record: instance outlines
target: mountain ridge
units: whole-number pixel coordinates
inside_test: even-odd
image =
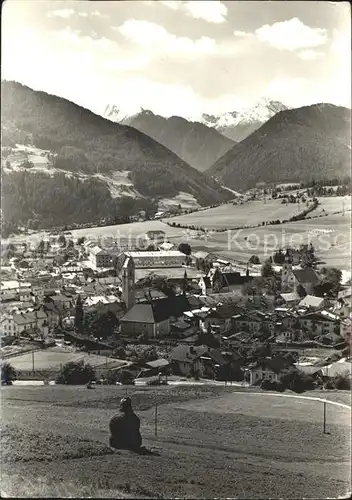
[[[350,136],[351,120],[350,109],[320,102],[319,104],[288,110],[284,110],[277,113],[258,129],[240,143],[235,146],[214,164],[207,172],[229,187],[236,189],[252,187],[257,182],[295,181],[323,177],[348,175],[350,167]]]
[[[128,176],[136,191],[143,197],[156,199],[166,197],[175,197],[181,192],[188,193],[196,198],[201,205],[207,205],[228,199],[230,195],[218,183],[193,168],[167,148],[141,132],[131,127],[114,123],[61,97],[51,95],[45,92],[34,90],[17,82],[1,81],[2,110],[2,148],[10,149],[19,144],[32,145],[42,150],[47,150],[53,155],[53,167],[76,174],[81,172],[88,175],[103,174],[110,174],[114,172],[129,172]],[[16,199],[15,193],[9,191],[11,183],[6,184],[14,174],[10,172],[4,175],[3,190],[7,205],[9,200],[14,206],[21,201],[26,204],[25,200]],[[28,211],[28,217],[33,216],[33,207],[28,206],[28,210],[22,207],[20,211],[23,215]],[[32,197],[24,189],[19,198],[29,196],[32,204]],[[90,192],[98,186],[97,182],[92,182]],[[109,210],[114,210],[114,204],[109,204]],[[40,210],[44,213],[47,208],[43,206]]]
[[[112,106],[108,111],[106,115],[109,119],[117,122],[123,125],[127,125],[137,129],[152,138],[172,151],[194,168],[202,172],[206,170],[227,151],[234,145],[234,142],[221,134],[216,130],[202,123],[195,121],[190,121],[183,117],[179,116],[172,116],[167,118],[153,113],[152,111],[143,109],[139,112],[130,116],[124,116],[116,106]]]

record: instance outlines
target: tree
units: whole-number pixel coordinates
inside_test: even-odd
[[[304,288],[300,283],[297,287],[297,294],[298,294],[300,298],[304,298],[307,294]]]
[[[62,234],[60,234],[58,238],[58,243],[59,243],[61,247],[65,247],[66,245],[66,239],[64,235]]]
[[[12,382],[17,379],[16,378],[16,371],[12,365],[8,362],[4,361],[1,365],[1,383],[7,385],[12,385]]]
[[[178,249],[178,250],[186,255],[190,255],[191,253],[191,246],[187,243],[183,243],[183,242],[179,244]]]
[[[186,295],[186,293],[188,290],[188,279],[186,269],[184,275],[184,276],[182,284],[182,289],[183,295]]]
[[[77,240],[77,245],[83,245],[83,244],[85,241],[85,237],[83,236],[84,237],[79,237]]]
[[[342,272],[338,269],[334,268],[327,268],[325,267],[321,269],[321,278],[318,284],[314,287],[314,291],[316,295],[323,297],[325,294],[329,296],[336,296],[341,287]]]
[[[72,239],[70,239],[67,244],[67,249],[73,249],[74,247],[74,243]]]
[[[282,250],[283,249],[280,249],[274,253],[274,255],[273,259],[274,263],[280,265],[284,263],[285,259],[285,255]]]
[[[107,311],[109,312],[103,313],[93,312],[85,315],[84,320],[84,327],[89,333],[95,337],[100,338],[106,339],[112,336],[115,332],[116,328],[118,325],[118,321],[115,315],[111,311]]]
[[[271,263],[268,259],[262,266],[261,271],[261,276],[265,278],[267,277],[274,276],[274,274],[275,274]]]
[[[222,279],[222,275],[220,270],[217,267],[213,275],[213,286],[212,284],[213,292],[215,293],[219,293],[223,287]]]
[[[75,316],[74,324],[75,328],[78,332],[82,332],[83,330],[84,315],[83,308],[82,300],[80,295],[78,295],[76,303]]]
[[[43,240],[41,240],[38,245],[37,248],[39,254],[43,254],[44,250],[45,244]]]
[[[313,246],[311,242],[310,245],[304,244],[301,245],[299,251],[300,251],[301,259],[301,266],[304,268],[311,267],[315,264],[316,260],[314,252],[315,251]]]
[[[58,375],[56,379],[56,384],[79,385],[83,385],[96,378],[95,372],[93,368],[90,364],[86,364],[82,361],[78,362],[69,362],[64,365]]]
[[[280,376],[280,381],[284,387],[293,391],[297,393],[301,393],[307,390],[310,390],[314,388],[314,379],[310,376],[301,371],[294,368],[289,369]]]
[[[176,292],[175,285],[165,276],[158,275],[151,273],[151,274],[142,279],[138,281],[137,288],[154,288],[160,291],[169,297],[174,296]]]
[[[252,264],[260,264],[260,260],[258,256],[256,255],[252,255],[249,260],[248,262]]]

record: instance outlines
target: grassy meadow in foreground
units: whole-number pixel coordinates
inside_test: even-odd
[[[156,498],[174,497],[183,498],[215,497],[248,498],[312,498],[344,496],[350,486],[349,409],[328,404],[327,417],[327,435],[322,433],[322,403],[305,399],[288,398],[268,393],[254,394],[259,391],[214,387],[198,387],[128,388],[135,409],[141,420],[141,430],[144,443],[155,455],[141,456],[125,451],[112,452],[108,447],[108,421],[117,410],[119,400],[127,388],[115,387],[98,387],[93,391],[88,391],[83,387],[6,387],[3,396],[3,491],[32,497],[40,488],[42,496],[49,496],[54,490],[64,496],[92,496],[106,496]],[[155,412],[154,405],[158,401],[158,434],[154,433]],[[35,484],[36,488],[30,493],[29,484]],[[329,393],[328,397],[335,399],[336,393]],[[326,397],[318,393],[313,393],[314,397]]]

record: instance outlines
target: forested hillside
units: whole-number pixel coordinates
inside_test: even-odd
[[[229,193],[213,180],[192,168],[175,154],[138,130],[111,122],[67,100],[38,91],[33,90],[16,82],[1,82],[2,111],[2,147],[13,147],[17,144],[29,144],[53,153],[53,168],[59,168],[71,173],[100,174],[112,173],[118,171],[129,171],[130,178],[141,195],[155,198],[176,196],[181,191],[192,194],[202,206],[229,198]],[[64,200],[73,218],[96,216],[112,210],[116,204],[106,186],[102,185],[95,180],[89,181],[71,180],[69,189],[61,177],[51,176],[46,179],[42,176],[28,172],[26,179],[28,187],[21,191],[16,190],[15,186],[18,180],[14,172],[9,171],[3,179],[4,217],[20,218],[24,223],[35,214],[42,219],[47,219],[50,212],[54,220],[64,219],[60,202],[51,205],[52,198],[47,193],[56,193],[59,199]],[[40,192],[41,201],[36,199]]]

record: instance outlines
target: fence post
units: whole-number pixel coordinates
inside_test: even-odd
[[[324,402],[324,413],[323,428],[323,433],[326,434],[326,402]]]
[[[155,401],[155,436],[157,436],[157,416],[158,418],[157,409],[157,401]]]

